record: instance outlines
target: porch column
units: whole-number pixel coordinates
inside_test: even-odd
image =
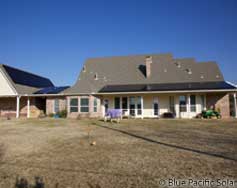
[[[17,96],[16,103],[16,118],[19,118],[20,112],[20,96]]]
[[[190,94],[189,95],[188,93],[187,98],[188,96],[187,101],[188,99],[187,104],[187,108],[188,118],[190,118],[191,117],[190,112],[191,103]]]
[[[234,104],[235,114],[235,118],[237,118],[237,103],[236,105],[237,101],[236,97],[237,97],[236,93],[234,93]]]
[[[143,120],[143,109],[144,111],[143,106],[144,106],[143,103],[143,96],[141,96],[141,114],[142,112],[141,117]]]
[[[27,101],[27,118],[30,118],[30,98],[28,96]]]
[[[180,110],[179,99],[179,95],[176,95],[174,101],[175,99],[175,106],[176,118],[180,118]]]
[[[130,116],[130,97],[128,95],[127,99],[128,107],[127,105],[128,111],[128,116]]]
[[[137,98],[135,96],[135,109],[134,107],[135,113],[135,118],[137,118],[137,108],[138,110],[137,105]]]

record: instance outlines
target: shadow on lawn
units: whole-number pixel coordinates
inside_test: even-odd
[[[0,165],[3,160],[3,157],[5,153],[6,148],[5,148],[4,144],[1,144],[0,142]]]
[[[111,130],[125,134],[133,137],[147,141],[153,143],[177,149],[191,152],[195,153],[209,156],[214,157],[221,158],[226,160],[230,160],[236,162],[237,162],[237,159],[226,156],[219,154],[212,153],[204,151],[188,148],[176,145],[166,143],[157,141],[152,139],[137,135],[129,132],[114,128],[106,126],[101,125],[96,123],[93,124],[96,126],[97,126]]]

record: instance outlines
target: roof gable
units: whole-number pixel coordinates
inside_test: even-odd
[[[7,79],[7,78],[2,70],[0,68],[0,96],[9,96],[14,95],[16,94],[14,90],[13,89],[12,85],[11,84]]]
[[[145,54],[147,55],[124,56],[118,57],[96,58],[88,59],[84,65],[85,69],[81,72],[76,84],[72,87],[64,92],[67,93],[95,93],[99,92],[102,88],[108,85],[125,85],[148,84],[156,84],[179,83],[207,82],[220,82],[224,81],[223,75],[219,69],[218,65],[214,62],[201,63],[197,63],[194,58],[189,58],[177,59],[173,58],[172,54]],[[145,72],[145,58],[148,56],[152,56],[151,71],[150,77],[146,77]],[[98,79],[93,79],[96,74]]]

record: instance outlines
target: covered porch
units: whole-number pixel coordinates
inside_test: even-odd
[[[5,96],[7,97],[1,97],[0,100],[0,117],[14,117],[16,118],[25,117],[29,118],[34,117],[38,117],[42,112],[45,113],[46,107],[46,98],[42,97],[38,97],[20,96],[13,96],[9,97]]]
[[[225,93],[199,93],[195,92],[193,93],[151,93],[131,94],[127,94],[123,93],[119,94],[111,94],[103,95],[102,100],[102,110],[104,116],[108,109],[122,109],[123,117],[146,118],[156,118],[163,117],[164,113],[168,112],[173,114],[177,118],[193,118],[204,110],[214,108],[221,111],[225,118],[226,117],[230,116],[231,112],[229,100],[229,94]],[[233,93],[235,101],[234,103],[235,105],[233,109],[232,116],[236,117],[236,94]]]

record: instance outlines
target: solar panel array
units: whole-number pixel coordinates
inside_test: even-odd
[[[62,87],[47,87],[40,90],[34,93],[35,94],[57,94],[70,87],[68,86],[64,86]]]
[[[14,83],[23,85],[33,87],[39,88],[52,87],[54,86],[52,82],[48,79],[37,75],[20,70],[15,68],[4,65],[3,64],[4,68],[13,81]]]
[[[128,92],[155,91],[168,91],[187,90],[202,90],[209,89],[207,90],[230,89],[235,89],[237,88],[225,82],[195,82],[193,83],[185,83],[157,84],[147,84],[127,85],[108,85],[101,89],[100,92]]]

